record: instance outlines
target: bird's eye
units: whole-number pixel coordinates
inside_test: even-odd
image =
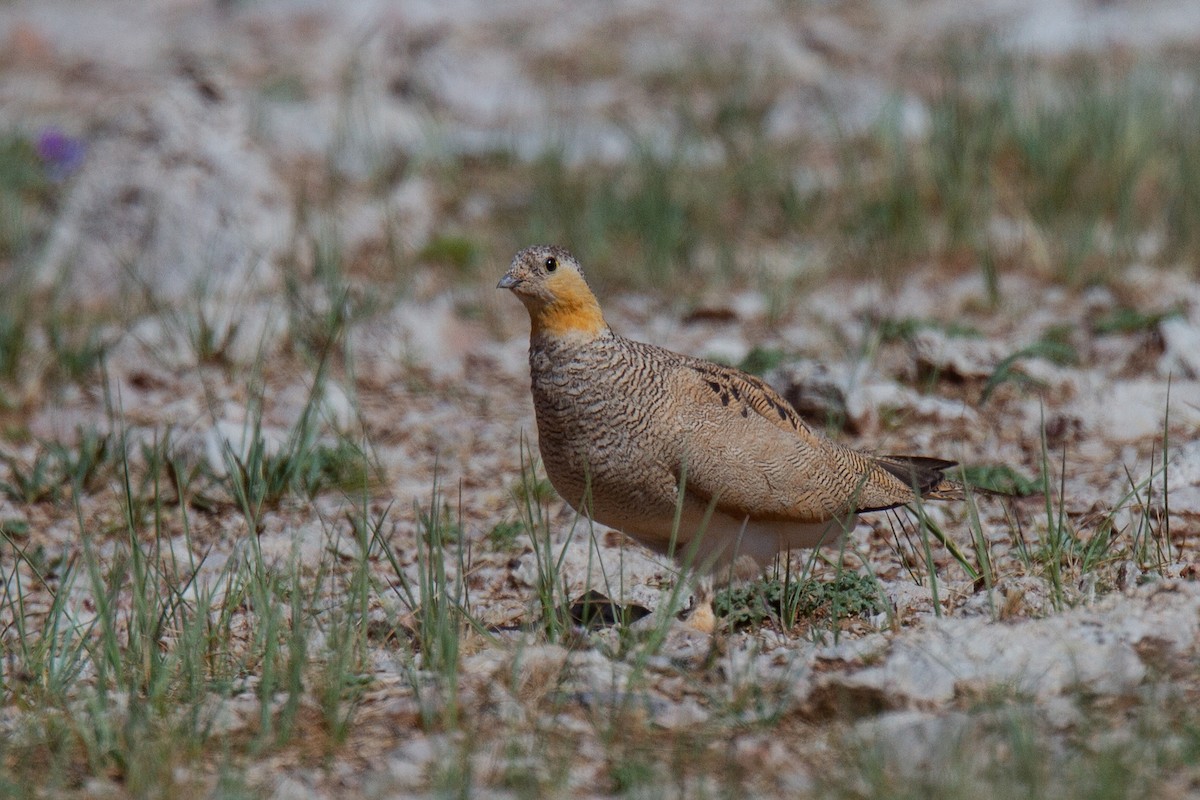
[[[558,265],[558,260],[554,257],[547,257],[544,262],[544,266],[547,272],[553,272],[557,269]]]

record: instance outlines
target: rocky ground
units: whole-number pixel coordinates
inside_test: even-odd
[[[668,153],[692,115],[720,128],[723,109],[754,106],[754,143],[785,159],[768,167],[792,188],[846,180],[831,141],[868,131],[886,111],[911,138],[938,126],[924,93],[932,53],[963,39],[1058,67],[1074,59],[1183,65],[1172,91],[1194,92],[1200,12],[1188,2],[792,3],[464,3],[183,2],[15,2],[0,6],[0,132],[5,133],[4,280],[0,577],[0,788],[17,796],[144,796],[191,790],[273,796],[733,794],[873,796],[884,792],[1196,796],[1200,625],[1200,292],[1194,255],[1151,226],[1122,255],[1065,275],[1061,245],[1030,212],[982,219],[999,272],[950,247],[929,258],[886,248],[889,267],[845,268],[840,243],[753,221],[723,196],[688,216],[746,232],[733,241],[698,240],[664,269],[647,242],[679,221],[646,206],[647,230],[621,226],[611,242],[572,182],[544,179],[548,151],[563,169],[626,183],[647,153]],[[1013,494],[864,518],[843,552],[795,554],[779,571],[826,583],[852,573],[876,578],[796,619],[727,617],[710,636],[676,617],[692,600],[675,567],[574,516],[537,475],[523,308],[494,285],[515,250],[547,235],[593,259],[607,318],[624,335],[759,371],[837,438],[867,450],[952,457],[978,481]],[[543,613],[591,590],[655,612],[637,622],[589,631]],[[700,171],[738,156],[741,130],[690,144],[678,162]],[[1134,198],[1152,205],[1153,181]]]

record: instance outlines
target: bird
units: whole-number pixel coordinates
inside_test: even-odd
[[[856,525],[858,514],[895,508],[926,499],[962,500],[965,488],[945,475],[957,462],[924,456],[876,455],[843,446],[809,426],[783,397],[760,378],[744,371],[624,337],[612,331],[576,257],[558,245],[535,245],[519,251],[496,287],[510,291],[522,302],[530,318],[529,362],[539,450],[545,472],[557,493],[578,513],[621,532],[653,551],[685,561],[704,574],[746,579],[766,568],[780,552],[836,544]]]

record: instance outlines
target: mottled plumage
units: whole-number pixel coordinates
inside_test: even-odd
[[[874,456],[843,447],[811,429],[779,394],[759,378],[741,371],[618,336],[609,328],[575,258],[558,246],[535,246],[519,252],[498,287],[513,290],[531,316],[530,369],[541,456],[550,482],[572,507],[660,552],[668,552],[674,530],[676,553],[686,553],[690,544],[695,562],[719,569],[751,559],[760,568],[782,550],[834,543],[855,524],[856,513],[896,507],[921,497],[941,499],[961,498],[961,488],[941,474],[954,462],[922,457]]]

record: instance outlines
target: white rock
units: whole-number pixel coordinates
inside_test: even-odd
[[[1167,499],[1172,514],[1184,513],[1200,515],[1200,439],[1185,444],[1178,448],[1168,461],[1166,479]]]
[[[236,422],[229,420],[220,420],[203,434],[203,453],[214,476],[223,477],[228,473],[226,457],[231,456],[244,462],[248,457],[251,448],[255,443],[254,426],[249,422]],[[276,429],[264,427],[257,431],[263,441],[264,455],[275,455],[285,446],[288,439],[286,432]]]
[[[653,723],[667,730],[694,729],[708,721],[710,713],[693,698],[685,697],[678,701],[669,703],[662,707],[657,709],[653,717]]]
[[[743,291],[734,293],[730,300],[730,304],[738,318],[742,320],[751,320],[760,318],[765,315],[768,307],[766,299],[762,293],[757,291]]]
[[[864,383],[847,397],[847,412],[856,425],[863,428],[870,427],[876,423],[881,409],[901,409],[910,411],[921,416],[944,421],[964,420],[974,422],[978,420],[978,414],[974,409],[961,401],[920,394],[908,387],[893,383]]]
[[[828,364],[812,359],[799,359],[771,370],[763,378],[782,394],[802,416],[819,423],[829,420],[844,419],[850,415],[847,408],[847,391],[854,381],[854,367],[843,363]]]
[[[1182,317],[1173,317],[1160,322],[1159,329],[1164,345],[1164,352],[1157,365],[1159,375],[1192,378],[1200,378],[1200,325]]]
[[[960,713],[936,714],[913,710],[902,710],[883,714],[863,721],[854,726],[853,733],[862,745],[869,747],[902,775],[910,779],[923,775],[936,775],[953,759],[961,746],[961,738],[972,722],[967,714]]]
[[[259,537],[259,546],[266,564],[287,573],[290,569],[294,559],[299,567],[310,570],[316,570],[324,560],[332,556],[327,551],[334,543],[325,527],[320,522],[310,522],[294,527],[289,527],[277,532],[264,532]],[[351,553],[342,553],[343,557],[351,557]]]
[[[952,701],[962,685],[976,690],[993,686],[1039,698],[1054,697],[1078,689],[1101,694],[1119,695],[1134,691],[1148,674],[1138,649],[1148,642],[1153,644],[1155,658],[1186,659],[1200,640],[1200,584],[1174,583],[1157,587],[1145,587],[1129,595],[1115,595],[1058,616],[1000,626],[980,618],[931,620],[925,628],[906,631],[894,638],[885,656],[877,663],[851,673],[827,673],[816,682],[820,696],[829,697],[846,692],[896,707],[941,705]]]
[[[894,581],[883,584],[884,590],[888,600],[897,614],[903,619],[915,614],[933,613],[933,596],[930,587],[906,581]]]
[[[949,336],[942,331],[932,328],[925,328],[916,332],[912,339],[912,345],[918,361],[930,368],[964,378],[985,378],[991,376],[1000,362],[1011,354],[1011,345],[1001,341]]]
[[[1170,399],[1169,418],[1172,426],[1200,426],[1200,381],[1180,379],[1176,380],[1136,378],[1114,382],[1103,375],[1092,372],[1081,375],[1076,397],[1062,407],[1062,411],[1080,419],[1088,432],[1101,434],[1111,442],[1130,442],[1161,437]],[[1039,403],[1029,403],[1025,412],[1034,419],[1040,418],[1043,409]]]
[[[410,735],[405,737],[398,737],[398,746],[393,753],[389,754],[378,773],[373,776],[369,785],[374,789],[370,796],[384,797],[412,791],[418,788],[424,788],[435,761],[454,746],[445,735],[432,736]]]
[[[388,197],[388,215],[392,233],[400,243],[415,251],[424,246],[429,240],[437,223],[436,214],[437,207],[434,186],[430,181],[420,177],[409,179],[399,184]]]
[[[341,432],[349,432],[355,428],[358,420],[358,413],[354,402],[341,383],[331,380],[327,380],[324,385],[323,393],[319,400],[320,418],[335,430]]]
[[[466,357],[484,337],[474,326],[459,319],[454,311],[453,302],[449,296],[441,295],[426,303],[403,301],[387,315],[355,329],[350,333],[352,345],[366,371],[370,372],[374,380],[384,382],[405,377],[414,365],[419,366],[435,379],[456,380],[464,377]]]
[[[249,142],[243,109],[225,100],[205,100],[190,82],[179,81],[167,91],[157,90],[113,101],[115,109],[102,136],[89,143],[88,157],[73,184],[38,270],[38,281],[47,286],[62,281],[69,297],[84,303],[116,303],[132,296],[175,305],[189,298],[241,298],[278,288],[277,270],[294,225],[287,192],[262,153]]]
[[[710,337],[700,344],[697,351],[704,354],[705,358],[723,363],[736,365],[742,362],[750,352],[751,347],[739,333],[732,331],[725,331]]]

